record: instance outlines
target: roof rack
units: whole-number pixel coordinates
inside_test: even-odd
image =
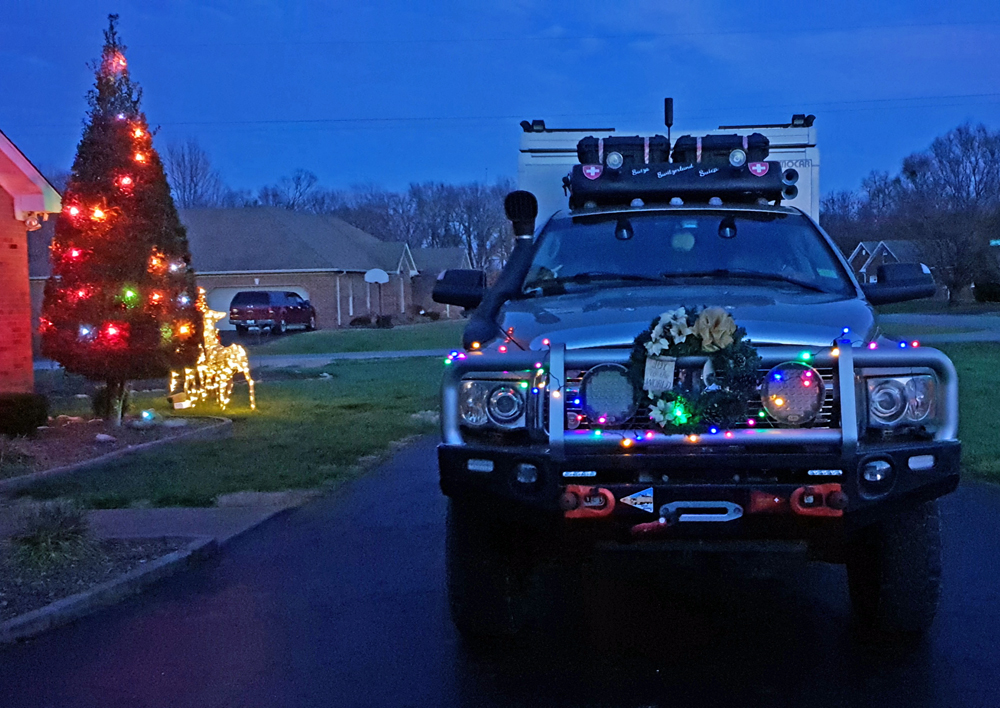
[[[563,182],[568,193],[570,209],[593,208],[599,206],[657,203],[706,202],[717,204],[722,200],[740,203],[774,202],[779,206],[782,199],[793,199],[797,194],[798,172],[792,168],[783,170],[779,161],[768,161],[769,140],[758,132],[750,135],[709,135],[701,137],[681,136],[672,145],[665,136],[586,138],[579,141],[577,149],[580,164],[575,165]]]

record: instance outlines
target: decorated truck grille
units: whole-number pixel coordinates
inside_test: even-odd
[[[581,385],[588,370],[576,370],[566,371],[565,430],[623,429],[628,430],[654,430],[658,427],[650,417],[650,405],[639,406],[633,415],[622,421],[608,422],[588,413],[581,391]],[[811,368],[822,378],[820,383],[824,390],[822,403],[816,418],[809,422],[808,427],[815,429],[837,429],[839,412],[835,393],[834,366],[816,366]],[[758,393],[746,401],[746,418],[729,427],[733,429],[772,429],[787,427],[768,414]],[[549,430],[549,406],[538,400],[538,410],[545,432]],[[769,373],[769,368],[760,368],[759,379],[763,382]]]

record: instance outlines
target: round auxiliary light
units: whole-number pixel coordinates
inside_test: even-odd
[[[741,149],[733,149],[729,156],[729,161],[733,167],[741,167],[747,162],[747,154]]]
[[[607,153],[606,162],[606,166],[611,169],[617,170],[623,166],[624,160],[622,154],[615,151]]]
[[[821,411],[825,396],[825,385],[821,376],[815,369],[801,362],[786,362],[776,366],[769,371],[761,387],[761,402],[768,414],[780,423],[791,426],[799,426],[807,424],[815,420]]]
[[[625,367],[617,364],[602,364],[589,370],[582,380],[580,387],[580,395],[584,412],[591,421],[601,421],[601,424],[610,426],[623,424],[633,417],[636,411],[633,389]]]
[[[509,385],[502,385],[495,388],[490,395],[487,408],[490,419],[495,423],[503,427],[509,427],[515,424],[523,412],[524,408],[524,399],[517,387]]]

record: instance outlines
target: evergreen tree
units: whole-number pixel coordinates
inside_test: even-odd
[[[128,380],[167,376],[170,370],[194,364],[202,337],[202,317],[196,306],[197,294],[185,229],[180,222],[159,156],[152,144],[152,135],[140,106],[141,90],[130,78],[123,45],[116,30],[118,15],[110,15],[101,59],[94,67],[96,80],[88,95],[89,110],[51,245],[52,274],[46,284],[41,325],[43,354],[59,362],[69,371],[107,384],[113,419],[119,422]]]

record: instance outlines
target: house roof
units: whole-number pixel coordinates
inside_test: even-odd
[[[179,210],[181,221],[186,226],[193,267],[196,273],[250,273],[324,271],[364,272],[376,268],[392,273],[414,275],[418,272],[406,242],[384,242],[333,216],[309,214],[268,207],[248,207],[227,209],[195,209]],[[54,220],[46,223],[29,241],[29,267],[31,277],[37,278],[49,276],[48,246],[54,232]]]
[[[4,133],[0,130],[0,187],[13,197],[16,220],[24,221],[33,212],[41,214],[58,213],[61,209],[61,199],[58,193],[37,169],[10,140]]]
[[[921,259],[921,249],[918,243],[912,241],[900,240],[886,240],[878,242],[877,245],[869,250],[870,255],[857,272],[866,273],[868,268],[879,254],[884,251],[898,262],[905,263],[919,263]]]
[[[436,275],[447,269],[468,269],[472,267],[466,249],[459,247],[451,247],[447,248],[416,248],[411,251],[418,273]]]
[[[226,209],[188,209],[179,211],[181,220],[187,228],[193,266],[196,272],[210,273],[298,271],[344,271],[363,272],[376,267],[390,273],[415,271],[407,245],[402,242],[384,242],[334,216],[303,213],[272,207],[247,207]]]

